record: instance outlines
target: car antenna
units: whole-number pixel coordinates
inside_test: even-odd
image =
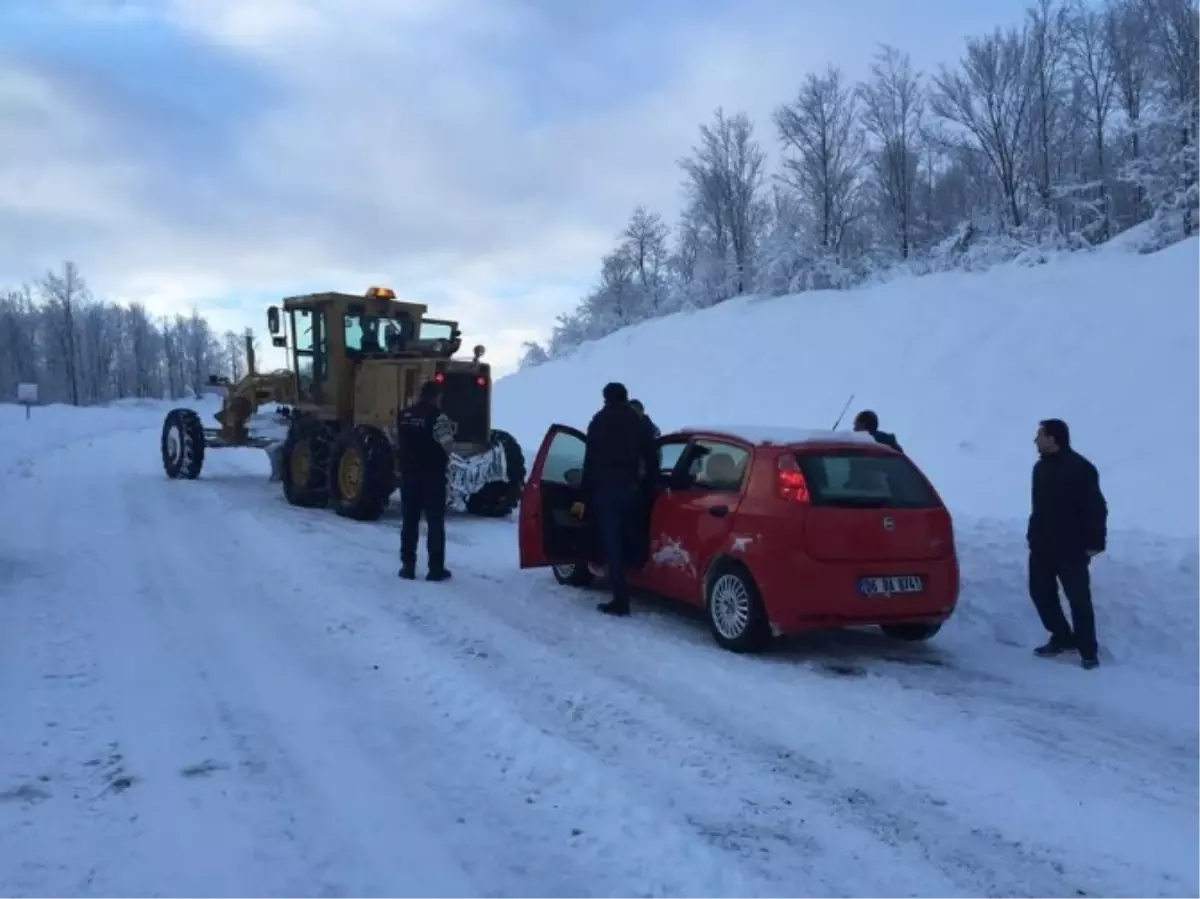
[[[848,399],[831,429],[832,431],[836,431],[848,409],[855,398],[855,394],[853,392]]]

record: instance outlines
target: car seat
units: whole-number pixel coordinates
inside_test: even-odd
[[[731,454],[720,452],[709,454],[706,460],[702,477],[697,479],[704,486],[717,490],[736,490],[740,485],[741,479],[738,465]]]

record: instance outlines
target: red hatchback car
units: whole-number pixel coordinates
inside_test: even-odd
[[[647,563],[629,576],[631,586],[706,609],[715,641],[731,651],[753,651],[764,647],[770,637],[817,629],[877,624],[892,637],[913,641],[930,639],[955,610],[959,591],[959,574],[951,517],[931,483],[905,455],[878,444],[868,435],[849,432],[807,432],[738,427],[684,429],[659,438],[660,487],[649,516],[649,550]],[[582,587],[592,583],[599,559],[591,525],[570,516],[571,504],[583,500],[580,484],[587,437],[574,428],[556,423],[546,433],[524,490],[519,513],[519,547],[521,568],[552,567],[559,582]]]

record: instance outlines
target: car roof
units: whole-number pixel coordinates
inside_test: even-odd
[[[757,446],[842,445],[866,445],[876,447],[880,446],[870,434],[862,432],[790,428],[783,427],[744,425],[737,426],[725,425],[691,426],[678,429],[667,436],[702,436],[728,439]]]

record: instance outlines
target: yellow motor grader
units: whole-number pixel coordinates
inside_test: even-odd
[[[448,502],[451,508],[478,516],[503,517],[517,507],[527,471],[521,447],[509,433],[491,428],[491,367],[480,361],[485,349],[477,345],[470,360],[453,358],[462,345],[457,322],[428,318],[425,305],[398,301],[392,289],[372,286],[363,296],[330,292],[291,297],[266,311],[273,346],[288,351],[289,369],[257,373],[252,343],[247,340],[247,375],[236,382],[210,377],[210,389],[223,395],[222,409],[214,415],[219,427],[206,429],[196,411],[180,407],[169,412],[163,424],[161,446],[163,468],[171,479],[199,477],[207,448],[254,447],[265,449],[271,459],[273,480],[281,480],[285,497],[294,505],[309,507],[332,506],[338,514],[360,520],[378,520],[399,483],[396,419],[398,411],[415,401],[422,384],[431,380],[443,386],[443,410],[455,425],[455,440],[450,460]]]

